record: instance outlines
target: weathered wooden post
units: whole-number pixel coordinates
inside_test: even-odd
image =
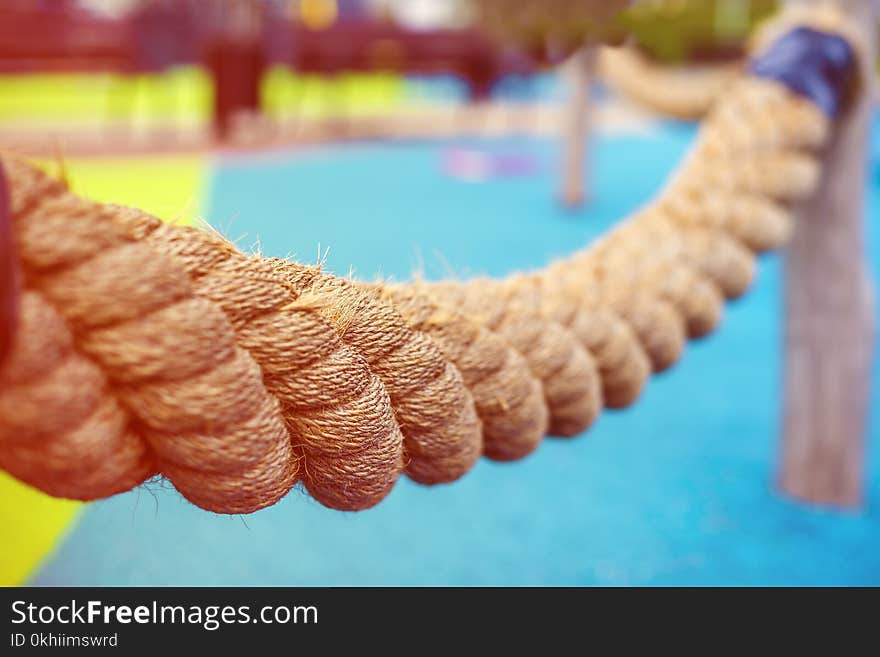
[[[590,95],[589,88],[596,57],[596,47],[584,47],[574,52],[567,63],[568,95],[564,109],[562,137],[562,148],[563,152],[560,197],[563,204],[570,208],[578,207],[586,201],[589,195],[589,147],[588,142],[590,130]]]
[[[868,413],[874,333],[872,287],[866,270],[863,239],[864,199],[869,124],[873,109],[873,67],[877,54],[876,31],[878,0],[840,0],[838,4],[863,26],[868,51],[863,54],[859,95],[838,126],[833,141],[824,155],[823,178],[815,196],[798,215],[795,233],[786,258],[786,357],[784,425],[781,460],[780,485],[786,493],[812,502],[844,506],[858,505],[862,498],[866,423]]]

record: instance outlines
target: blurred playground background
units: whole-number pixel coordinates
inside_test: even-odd
[[[587,203],[573,210],[556,201],[567,85],[562,65],[571,51],[503,25],[504,39],[475,18],[478,3],[462,0],[304,0],[284,1],[8,0],[0,4],[0,146],[35,158],[68,179],[74,191],[98,199],[142,207],[169,221],[208,222],[243,248],[312,263],[323,259],[335,273],[408,279],[416,269],[430,277],[504,273],[538,266],[582,246],[649,199],[682,159],[696,132],[696,122],[668,119],[611,92],[600,78],[593,80]],[[870,423],[865,506],[845,512],[787,499],[774,487],[780,422],[782,255],[762,256],[753,293],[728,307],[724,330],[690,346],[682,364],[651,381],[640,403],[622,412],[607,412],[589,433],[572,441],[547,440],[532,457],[511,465],[484,461],[455,485],[425,488],[403,479],[383,505],[359,514],[334,513],[296,491],[275,506],[243,518],[211,515],[186,503],[170,486],[154,485],[89,505],[48,498],[0,472],[0,519],[6,536],[0,552],[0,584],[72,585],[717,584],[880,584],[880,460],[876,422]],[[643,53],[662,66],[708,66],[740,60],[750,28],[777,9],[775,1],[671,1],[642,2],[620,19]],[[869,218],[880,209],[880,132],[870,144]],[[229,73],[228,53],[260,73],[251,89],[222,88]],[[867,222],[868,250],[875,281],[880,247],[871,221]]]

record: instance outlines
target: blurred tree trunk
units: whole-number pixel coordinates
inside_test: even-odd
[[[564,113],[562,133],[562,145],[563,155],[560,197],[564,207],[575,208],[580,206],[589,199],[589,138],[591,114],[590,82],[595,64],[596,51],[595,47],[586,47],[575,51],[565,66],[565,74],[569,88]]]
[[[873,71],[871,66],[862,72],[860,95],[855,105],[848,110],[824,156],[823,177],[815,197],[799,213],[794,236],[786,257],[786,368],[784,428],[780,482],[785,493],[814,502],[844,506],[859,505],[863,495],[865,439],[874,337],[873,298],[864,256],[863,225],[869,123],[873,112]],[[848,0],[839,3],[862,24],[876,26],[877,4],[874,0]],[[864,30],[870,42],[867,63],[876,62],[876,28]]]

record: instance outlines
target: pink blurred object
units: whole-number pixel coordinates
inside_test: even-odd
[[[450,177],[471,182],[480,182],[500,178],[515,177],[533,175],[540,171],[540,163],[534,156],[521,153],[495,153],[469,148],[454,147],[446,150],[443,154],[441,167],[443,172]]]

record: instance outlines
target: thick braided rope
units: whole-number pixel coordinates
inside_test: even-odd
[[[274,503],[299,481],[322,504],[344,510],[365,509],[387,496],[401,472],[426,485],[452,481],[466,473],[481,455],[498,460],[519,459],[535,449],[544,435],[573,436],[588,428],[604,406],[623,407],[636,400],[650,373],[669,367],[680,357],[686,339],[704,336],[718,326],[724,300],[744,293],[753,278],[754,253],[782,245],[791,231],[791,205],[810,196],[820,172],[816,157],[832,130],[830,120],[809,100],[768,79],[744,75],[705,123],[690,156],[657,199],[586,249],[541,270],[497,280],[400,284],[353,282],[292,262],[244,254],[213,232],[165,224],[138,210],[99,204],[74,196],[60,183],[18,159],[3,157],[11,188],[11,213],[23,289],[13,347],[0,369],[0,467],[52,495],[88,500],[113,495],[160,473],[194,504],[219,513],[246,513]]]
[[[666,116],[682,119],[702,119],[718,99],[737,78],[740,68],[738,63],[705,64],[701,65],[671,66],[653,62],[635,48],[627,46],[605,47],[600,50],[597,69],[599,77],[616,92],[651,110]]]
[[[683,65],[666,65],[653,61],[633,46],[602,46],[599,52],[597,71],[600,78],[616,92],[655,112],[674,118],[696,120],[704,117],[738,77],[744,64],[736,61],[711,64]],[[787,6],[783,15],[763,25],[752,38],[752,50],[759,50],[791,29],[803,25],[840,30],[850,38],[853,45],[860,46],[859,30],[841,21],[838,7],[828,2],[813,2],[798,6]],[[729,110],[734,111],[736,106],[724,103]]]

